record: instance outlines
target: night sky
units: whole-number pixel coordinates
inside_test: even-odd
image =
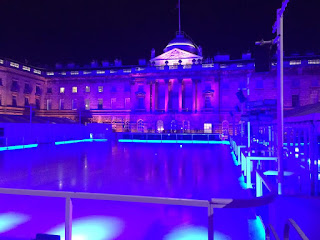
[[[27,61],[32,65],[52,65],[57,62],[64,63],[74,62],[80,65],[90,63],[93,59],[113,61],[116,57],[122,59],[124,64],[137,64],[139,58],[149,59],[151,49],[155,47],[157,55],[161,53],[166,44],[175,37],[175,33],[178,29],[178,12],[176,8],[178,0],[80,0],[76,1],[66,0],[0,0],[0,56],[22,61]],[[230,53],[233,59],[239,57],[241,53],[254,49],[254,42],[263,38],[267,40],[273,38],[272,27],[276,17],[276,9],[281,6],[281,0],[181,0],[182,18],[182,28],[197,44],[202,46],[205,57],[211,57],[218,53]],[[285,13],[285,54],[297,53],[304,54],[308,52],[319,53],[320,45],[320,33],[319,0],[291,0]]]

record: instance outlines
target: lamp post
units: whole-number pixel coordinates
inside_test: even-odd
[[[281,8],[277,10],[277,19],[273,27],[273,33],[277,33],[277,39],[278,37],[277,46],[277,86],[277,134],[278,146],[277,150],[278,164],[278,194],[282,196],[283,190],[283,182],[284,174],[283,176],[284,171],[283,166],[283,140],[284,136],[283,132],[284,130],[283,107],[283,75],[284,77],[283,67],[283,15],[287,5],[290,0],[283,0]]]
[[[283,111],[283,75],[284,77],[283,67],[283,15],[288,4],[290,0],[283,0],[281,8],[277,10],[277,19],[273,27],[273,33],[277,33],[277,37],[273,40],[269,41],[264,41],[256,42],[256,45],[273,44],[277,44],[277,140],[278,148],[277,146],[278,169],[278,193],[280,196],[283,192],[283,171],[284,173],[283,166],[283,132],[284,128]]]

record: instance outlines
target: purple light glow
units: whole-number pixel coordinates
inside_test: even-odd
[[[137,144],[114,143],[110,141],[105,143],[81,143],[53,146],[45,146],[41,145],[37,148],[14,151],[8,151],[0,153],[3,166],[0,170],[2,176],[1,187],[7,187],[82,192],[94,192],[137,195],[205,199],[212,197],[248,197],[247,193],[240,186],[238,180],[241,172],[234,166],[228,145],[190,145],[180,148],[179,144]],[[108,236],[121,240],[133,239],[156,240],[162,239],[167,235],[175,232],[178,226],[193,226],[185,232],[193,232],[200,235],[206,230],[207,222],[207,210],[200,208],[158,205],[154,204],[122,203],[105,201],[73,199],[74,234],[80,239],[90,239],[86,232],[97,232],[96,239],[108,239]],[[31,220],[9,231],[2,233],[0,237],[25,237],[34,238],[37,233],[51,233],[63,235],[64,211],[64,199],[39,198],[19,196],[1,196],[0,211],[11,209],[32,216]],[[242,215],[247,215],[247,209],[238,213],[223,213],[215,212],[215,220],[220,223],[215,226],[215,230],[237,240],[237,235],[247,236],[249,227],[247,219]],[[100,226],[96,224],[97,219],[107,225],[101,231]]]
[[[208,239],[207,230],[205,227],[187,225],[185,226],[181,226],[175,229],[164,237],[164,240],[206,240]],[[219,240],[231,240],[231,238],[219,232],[215,231],[214,235],[214,239]]]
[[[112,217],[98,216],[90,216],[80,219],[74,219],[72,227],[72,240],[90,240],[92,239],[97,240],[109,240],[117,238],[120,235],[124,228],[124,223],[120,219]],[[57,235],[61,235],[61,240],[65,240],[65,226],[66,225],[62,224],[47,232],[50,234]]]
[[[0,233],[6,232],[10,230],[15,228],[21,224],[22,224],[28,221],[30,218],[29,216],[21,213],[10,212],[6,213],[0,214]]]

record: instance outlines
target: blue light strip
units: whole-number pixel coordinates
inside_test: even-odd
[[[107,139],[83,139],[81,140],[75,140],[61,141],[55,142],[55,145],[72,144],[73,143],[90,142],[106,142],[109,140]]]
[[[233,161],[235,165],[235,166],[239,166],[239,164],[236,157],[234,152],[232,151],[231,150],[231,154]]]
[[[181,143],[188,144],[219,144],[230,145],[230,142],[228,141],[209,141],[191,140],[146,140],[128,139],[119,139],[118,142],[127,143],[178,143],[183,144]]]
[[[21,149],[32,148],[38,147],[38,144],[29,144],[27,145],[20,145],[12,146],[4,147],[0,147],[0,151],[13,150]]]

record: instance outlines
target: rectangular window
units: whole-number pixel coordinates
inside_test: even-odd
[[[36,91],[35,94],[37,95],[41,95],[41,90],[40,86],[37,85],[36,87]]]
[[[88,93],[90,92],[90,86],[86,86],[85,88],[85,92]]]
[[[103,86],[98,86],[98,92],[101,93],[103,92]]]
[[[91,100],[87,99],[85,101],[85,110],[90,110],[90,101]]]
[[[111,98],[111,108],[114,109],[116,108],[116,98]]]
[[[51,99],[47,99],[47,110],[51,110],[52,108],[52,100]]]
[[[65,93],[65,88],[64,87],[60,87],[60,92],[61,94]]]
[[[145,109],[145,99],[141,97],[139,98],[138,99],[138,104],[137,108],[140,109]]]
[[[308,64],[320,64],[320,59],[311,59],[313,60],[308,60]]]
[[[47,93],[50,94],[52,93],[52,88],[47,88]]]
[[[29,98],[27,97],[25,97],[25,106],[29,106]]]
[[[35,102],[36,108],[38,111],[40,108],[40,100],[38,99],[34,100],[37,102]]]
[[[72,88],[72,93],[77,93],[77,87],[75,86],[73,87]]]
[[[289,63],[289,65],[301,65],[301,60],[291,60]]]
[[[24,93],[26,94],[30,94],[31,92],[31,88],[29,83],[25,83]]]
[[[211,108],[211,100],[210,96],[205,96],[205,108]]]
[[[292,95],[292,107],[298,107],[300,105],[299,100],[299,95]]]
[[[15,107],[17,106],[17,97],[16,96],[12,96],[12,106]]]
[[[59,104],[59,110],[64,110],[64,99],[60,99]]]
[[[130,98],[125,98],[125,109],[130,109]]]
[[[77,110],[77,101],[78,100],[74,99],[72,101],[72,110]]]
[[[212,133],[212,124],[210,123],[204,123],[204,133]]]
[[[19,90],[19,86],[17,81],[15,80],[12,81],[11,91],[16,92],[20,91]]]
[[[0,86],[3,86],[2,78],[0,78]]]
[[[2,95],[0,95],[0,107],[2,104]]]
[[[101,110],[103,109],[103,100],[104,99],[100,98],[98,100],[98,109]]]

